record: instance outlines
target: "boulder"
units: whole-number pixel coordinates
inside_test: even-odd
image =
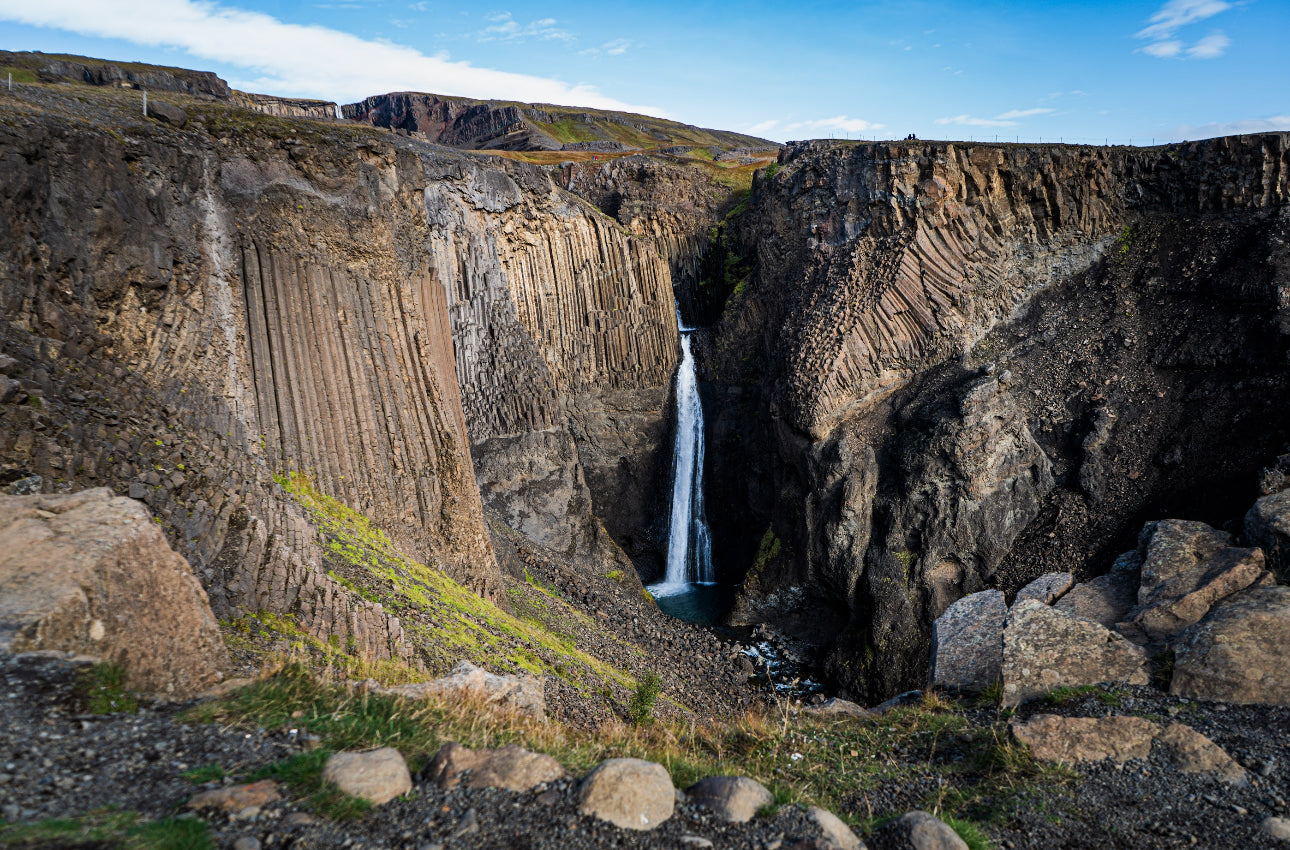
[[[858,838],[847,824],[830,811],[817,807],[811,807],[808,811],[808,815],[819,828],[828,847],[837,850],[866,850],[865,844]]]
[[[968,850],[968,846],[949,825],[929,813],[915,810],[906,814],[882,830],[883,841],[882,846],[888,850]]]
[[[691,802],[709,809],[722,819],[736,823],[744,823],[752,819],[760,809],[774,803],[773,795],[760,783],[750,778],[741,776],[712,776],[704,778],[687,790],[686,795]]]
[[[1065,572],[1055,572],[1040,576],[1021,589],[1017,594],[1014,600],[1014,604],[1029,599],[1033,599],[1045,604],[1052,605],[1070,590],[1074,583],[1073,573]]]
[[[448,676],[430,681],[386,687],[375,686],[372,690],[378,693],[391,694],[411,699],[441,698],[456,699],[482,699],[485,703],[511,709],[538,717],[545,718],[545,695],[542,680],[532,676],[497,675],[489,672],[468,661],[462,661],[450,671]]]
[[[1286,665],[1287,649],[1290,645],[1290,587],[1254,587],[1238,593],[1215,606],[1202,620],[1185,630],[1174,639],[1175,661],[1170,692],[1176,696],[1240,703],[1290,704],[1290,669]]]
[[[1136,608],[1129,613],[1129,624],[1120,630],[1131,636],[1138,634],[1146,641],[1162,641],[1201,619],[1215,602],[1253,584],[1269,581],[1272,576],[1265,570],[1263,550],[1228,546],[1231,537],[1202,523],[1177,520],[1164,520],[1146,525],[1142,536],[1145,548]]]
[[[811,716],[828,719],[865,718],[874,716],[869,710],[852,701],[835,697],[824,701],[818,705],[803,707],[803,712]]]
[[[1109,758],[1121,763],[1133,758],[1145,758],[1149,756],[1153,738],[1160,730],[1157,724],[1141,718],[1116,716],[1099,718],[1069,717],[1041,713],[1024,722],[1009,723],[1009,732],[1013,739],[1028,746],[1038,760],[1071,763],[1100,761]]]
[[[236,813],[252,807],[260,807],[282,799],[275,781],[266,779],[254,783],[231,786],[205,791],[194,796],[185,804],[189,809],[218,809],[225,812]]]
[[[651,830],[671,817],[674,810],[676,795],[668,772],[659,764],[632,758],[617,758],[604,761],[590,772],[582,781],[579,791],[579,813],[607,821],[621,828],[637,830]]]
[[[227,661],[223,642],[206,594],[185,560],[174,552],[143,504],[100,488],[67,495],[0,496],[0,651],[60,650],[96,656],[124,668],[128,689],[185,699],[197,695],[219,680]]]
[[[934,622],[932,632],[932,655],[928,681],[933,686],[955,691],[974,692],[982,690],[1001,679],[1003,632],[1007,611],[1004,594],[996,589],[967,595],[953,603]]]
[[[1002,675],[1004,685],[1003,702],[1004,706],[1014,706],[1058,687],[1113,682],[1144,685],[1149,682],[1145,651],[1104,626],[1032,600],[1025,600],[1011,609],[1004,632]]]
[[[352,796],[362,798],[375,805],[381,805],[410,791],[412,787],[411,777],[405,760],[396,748],[388,747],[365,752],[343,752],[332,755],[323,767],[323,779],[334,784],[342,791]]]
[[[1282,842],[1290,842],[1290,818],[1278,817],[1271,816],[1266,818],[1261,822],[1259,830],[1261,834]]]
[[[1290,488],[1259,499],[1245,516],[1245,531],[1247,539],[1264,550],[1269,567],[1280,582],[1290,582]]]
[[[1205,736],[1185,724],[1172,723],[1159,734],[1158,739],[1165,749],[1171,761],[1182,771],[1189,774],[1210,773],[1231,784],[1243,786],[1249,783],[1246,771],[1224,750]]]
[[[464,783],[469,788],[501,788],[516,792],[525,792],[541,784],[555,781],[568,775],[562,765],[551,756],[530,752],[516,745],[511,745],[495,750],[472,750],[454,742],[450,742],[441,747],[425,771],[425,778],[445,789],[456,787]]]
[[[187,115],[185,110],[173,104],[149,98],[147,105],[147,116],[178,128],[184,127],[187,122]]]
[[[1053,605],[1056,609],[1100,624],[1109,629],[1123,620],[1137,603],[1140,558],[1135,550],[1121,555],[1107,574],[1075,586]]]

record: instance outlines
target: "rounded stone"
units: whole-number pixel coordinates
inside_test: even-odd
[[[675,793],[669,774],[661,765],[643,760],[630,758],[607,759],[591,771],[582,781],[579,792],[579,813],[599,818],[622,828],[637,830],[651,830],[671,817],[674,811]]]
[[[364,799],[375,805],[380,805],[410,791],[412,786],[411,777],[405,760],[398,749],[388,747],[366,752],[344,752],[335,754],[328,759],[323,769],[323,779],[334,784],[347,794]]]
[[[723,819],[735,823],[744,823],[752,819],[760,809],[774,803],[773,795],[760,783],[750,778],[741,776],[711,776],[699,781],[686,792],[690,801],[707,808]]]
[[[1260,828],[1260,832],[1274,839],[1284,842],[1290,842],[1290,818],[1278,817],[1268,817],[1262,821]]]

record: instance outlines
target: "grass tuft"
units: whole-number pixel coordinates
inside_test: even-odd
[[[96,714],[137,713],[140,708],[136,697],[125,689],[126,673],[123,667],[114,664],[98,663],[81,673],[78,684],[79,691],[89,713]]]

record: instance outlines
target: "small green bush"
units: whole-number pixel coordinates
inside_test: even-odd
[[[661,689],[661,679],[656,673],[648,672],[638,682],[628,706],[628,715],[631,722],[635,725],[640,726],[647,725],[652,719],[654,706]]]

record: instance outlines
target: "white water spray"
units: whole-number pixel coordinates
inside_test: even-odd
[[[690,334],[695,329],[680,326],[682,361],[679,367],[676,380],[677,419],[673,463],[674,478],[670,520],[666,571],[663,581],[648,588],[655,597],[684,593],[691,584],[710,585],[716,583],[711,554],[711,540],[704,507],[703,489],[704,427],[702,404],[699,394]]]

